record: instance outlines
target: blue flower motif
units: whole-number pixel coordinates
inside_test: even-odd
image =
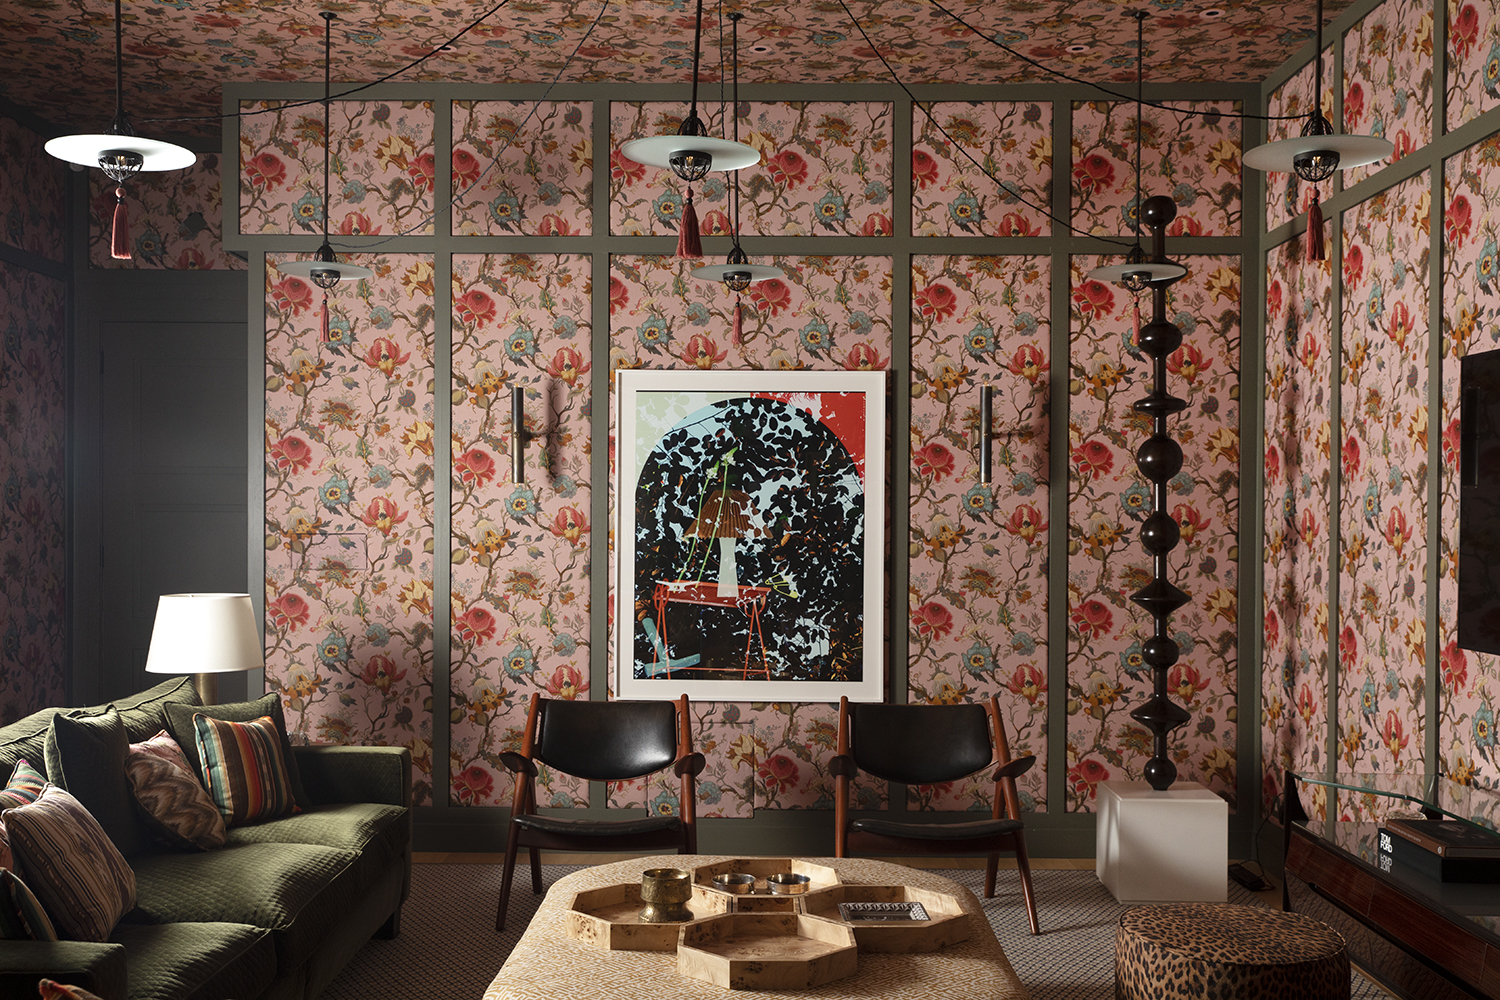
[[[998,186],[998,190],[1001,204],[1014,204],[1021,201],[1023,193],[1018,185],[1013,182],[1007,181],[1001,181]]]
[[[518,325],[506,341],[506,352],[513,361],[524,361],[530,358],[537,350],[534,332],[525,326]]]
[[[1037,648],[1035,639],[1027,633],[1017,633],[1011,638],[1010,645],[1011,650],[1023,657],[1033,655]]]
[[[1404,488],[1404,483],[1402,470],[1399,464],[1393,463],[1389,470],[1387,487],[1394,496],[1400,496]]]
[[[670,332],[666,319],[659,315],[653,313],[637,328],[637,337],[642,346],[656,351],[670,343]]]
[[[319,194],[309,191],[302,196],[293,206],[294,219],[301,228],[310,231],[318,229],[321,224],[323,209],[323,200]]]
[[[553,652],[561,656],[570,656],[577,650],[577,640],[569,633],[559,633],[553,636],[552,648]]]
[[[1121,665],[1128,675],[1135,676],[1147,668],[1144,662],[1141,642],[1137,641],[1120,653]]]
[[[1031,496],[1035,492],[1039,484],[1035,477],[1028,472],[1018,471],[1012,475],[1012,487],[1020,496]]]
[[[1185,336],[1191,335],[1197,327],[1197,320],[1192,313],[1184,311],[1179,311],[1173,318],[1172,322],[1180,329]]]
[[[1500,272],[1500,249],[1497,245],[1494,236],[1489,236],[1483,245],[1477,267],[1477,274],[1480,286],[1487,288]]]
[[[134,242],[137,256],[150,260],[160,260],[163,256],[163,242],[159,233],[153,228],[147,226],[136,238]]]
[[[819,222],[826,228],[831,230],[836,229],[835,223],[843,222],[847,217],[843,195],[830,190],[814,204],[815,209]]]
[[[993,352],[996,347],[995,331],[991,326],[981,320],[976,325],[966,336],[965,345],[969,354],[977,359],[984,360],[985,356]]]
[[[318,655],[323,664],[330,667],[336,667],[348,661],[349,653],[346,639],[342,636],[335,633],[329,633],[320,643],[318,649]]]
[[[686,318],[690,325],[697,326],[705,325],[711,319],[711,312],[705,303],[698,301],[688,303],[686,310]]]
[[[539,199],[543,205],[554,206],[560,203],[562,194],[561,190],[554,182],[543,182],[538,188],[538,195]]]
[[[1367,319],[1370,325],[1378,329],[1382,328],[1382,321],[1384,313],[1383,290],[1382,285],[1376,284],[1371,289],[1366,305]]]
[[[682,198],[673,191],[665,190],[654,201],[652,206],[654,214],[659,221],[666,225],[675,226],[681,221],[683,206]]]
[[[548,805],[553,808],[574,808],[574,803],[566,791],[557,791],[553,793]]]
[[[366,186],[358,179],[346,181],[342,189],[342,200],[351,204],[361,204],[368,194]]]
[[[963,498],[964,508],[969,514],[977,517],[995,510],[993,493],[990,487],[984,484],[976,484],[965,493]]]
[[[547,31],[525,32],[526,39],[534,44],[541,45],[552,45],[558,42],[561,36],[555,32]]]
[[[811,352],[820,353],[828,349],[832,346],[828,325],[821,320],[813,319],[800,330],[799,334],[802,344]]]
[[[571,339],[576,335],[578,327],[577,321],[570,316],[555,316],[553,323],[553,333],[561,339]]]
[[[860,310],[851,313],[848,318],[848,323],[851,333],[856,337],[866,337],[873,331],[874,320],[867,312]]]
[[[1133,232],[1139,228],[1139,209],[1137,199],[1132,195],[1120,208],[1123,224],[1127,230]]]
[[[712,173],[700,183],[701,197],[703,201],[716,201],[725,197],[727,190],[725,182],[720,174]]]
[[[1474,739],[1476,746],[1487,749],[1495,746],[1496,741],[1494,712],[1487,702],[1474,712],[1473,727]]]
[[[1373,718],[1379,711],[1379,691],[1372,678],[1366,680],[1361,690],[1361,710],[1363,715]]]
[[[830,31],[814,32],[811,36],[811,40],[814,44],[822,46],[833,46],[845,40],[846,36],[842,33]]]
[[[502,228],[508,231],[516,231],[516,225],[523,216],[522,207],[517,197],[508,190],[502,190],[488,206],[492,220]]]
[[[1379,488],[1377,484],[1371,483],[1367,488],[1363,496],[1362,507],[1363,513],[1367,522],[1374,524],[1382,512]]]
[[[1185,471],[1173,477],[1168,483],[1169,492],[1176,494],[1183,495],[1193,492],[1196,484],[1191,474]]]
[[[517,487],[510,496],[507,502],[509,511],[514,515],[523,516],[536,516],[540,511],[534,491],[530,487],[522,485]]]
[[[342,475],[335,473],[324,483],[319,488],[319,499],[323,506],[331,512],[338,513],[340,507],[346,507],[350,501],[350,485],[347,479]]]
[[[1026,312],[1017,315],[1014,321],[1017,332],[1025,336],[1029,336],[1035,334],[1039,326],[1039,321],[1033,314]]]
[[[975,232],[974,225],[983,219],[983,215],[980,206],[977,200],[972,194],[965,192],[955,197],[948,205],[950,216],[959,227],[968,232]]]
[[[337,314],[330,309],[328,323],[328,344],[335,348],[352,348],[354,344],[354,338],[351,321],[345,316]]]
[[[388,308],[382,305],[376,305],[370,310],[369,321],[374,328],[383,330],[392,328],[394,321],[394,315]]]
[[[537,667],[533,652],[523,644],[519,644],[508,653],[503,661],[503,666],[508,676],[514,679],[522,679],[535,673]]]
[[[1130,484],[1120,495],[1120,503],[1125,514],[1137,520],[1143,520],[1146,514],[1151,510],[1152,500],[1150,492],[1144,484],[1138,482]]]
[[[864,193],[864,199],[874,205],[884,204],[890,196],[890,191],[886,184],[876,181],[867,184]]]
[[[1180,182],[1172,191],[1172,198],[1180,209],[1185,209],[1190,207],[1195,203],[1198,196],[1198,190],[1196,186]]]
[[[977,676],[984,676],[995,668],[995,662],[991,649],[984,643],[977,641],[965,652],[964,661],[967,671]]]
[[[559,476],[552,484],[553,490],[560,497],[565,498],[570,498],[577,494],[578,486],[576,481],[570,476],[564,474]]]
[[[1493,97],[1500,97],[1500,43],[1496,43],[1491,46],[1485,62],[1483,73],[1483,85],[1486,92]]]
[[[383,647],[387,645],[390,639],[390,632],[384,624],[379,622],[367,622],[365,630],[365,638],[368,643],[376,647]]]
[[[1180,655],[1186,655],[1192,652],[1195,645],[1195,641],[1190,633],[1183,631],[1172,635],[1171,637],[1178,646]]]
[[[719,785],[713,782],[706,781],[698,783],[696,787],[699,800],[706,805],[716,805],[722,800],[723,792]]]
[[[677,803],[677,796],[666,790],[662,790],[650,803],[650,812],[656,816],[668,816],[675,815]]]

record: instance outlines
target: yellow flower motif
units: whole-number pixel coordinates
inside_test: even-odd
[[[768,750],[765,744],[750,734],[744,734],[729,745],[727,754],[728,760],[738,769],[742,766],[748,766],[753,769],[761,758],[768,755]]]
[[[433,592],[431,582],[418,579],[414,579],[405,586],[399,596],[399,601],[402,611],[408,613],[416,613],[427,616],[431,616]]]
[[[435,276],[433,264],[427,260],[421,260],[405,271],[402,276],[402,284],[407,290],[408,295],[414,297],[420,293],[430,296],[434,294]]]
[[[1426,635],[1425,624],[1423,620],[1414,618],[1408,621],[1403,637],[1404,642],[1415,662],[1419,665],[1425,661],[1425,641]]]
[[[1208,291],[1212,299],[1216,300],[1221,299],[1231,302],[1238,302],[1240,298],[1239,275],[1233,270],[1224,266],[1219,266],[1210,277],[1208,285]]]
[[[1210,620],[1221,619],[1227,624],[1234,625],[1237,620],[1237,595],[1235,591],[1221,587],[1216,589],[1210,596],[1207,603]]]
[[[434,450],[433,427],[428,421],[417,421],[412,423],[403,435],[402,443],[409,458],[419,451],[426,455],[431,456]]]
[[[593,153],[592,140],[584,139],[573,144],[568,157],[570,162],[574,164],[576,172],[582,175],[588,175],[592,173],[593,159]]]
[[[1314,626],[1322,640],[1327,641],[1329,618],[1329,607],[1326,602],[1322,602],[1314,607],[1313,620]]]
[[[1425,453],[1427,445],[1428,421],[1428,408],[1424,405],[1418,407],[1412,414],[1407,422],[1407,432],[1419,454]]]
[[[1027,156],[1034,170],[1040,170],[1051,166],[1053,149],[1051,136],[1046,136],[1035,141],[1031,144],[1027,152]]]
[[[1317,428],[1314,433],[1313,444],[1318,453],[1325,458],[1330,456],[1331,448],[1331,422],[1325,419]]]
[[[1208,449],[1211,455],[1222,458],[1232,465],[1237,465],[1240,452],[1238,434],[1236,430],[1226,427],[1221,427],[1215,431],[1208,441]]]
[[[416,152],[414,144],[403,136],[393,134],[385,139],[377,148],[376,157],[381,166],[388,169],[393,166],[404,171],[409,165]]]

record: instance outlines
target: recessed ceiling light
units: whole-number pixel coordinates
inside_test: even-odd
[[[1201,16],[1208,18],[1216,18],[1224,16],[1226,12],[1220,8],[1208,8],[1200,12]]]
[[[1072,54],[1078,54],[1087,52],[1091,50],[1091,46],[1080,43],[1075,43],[1065,47],[1065,52]]]
[[[761,53],[773,51],[772,46],[765,44],[759,44],[751,47],[749,51]]]

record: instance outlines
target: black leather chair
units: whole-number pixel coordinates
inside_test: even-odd
[[[503,752],[500,759],[515,776],[515,788],[495,930],[503,930],[518,849],[524,845],[529,851],[533,893],[541,892],[540,850],[587,851],[643,851],[673,848],[680,854],[696,853],[695,779],[707,763],[702,754],[692,751],[689,703],[686,694],[676,701],[626,701],[594,702],[545,699],[535,693],[530,704],[521,753]],[[534,780],[538,762],[563,773],[593,781],[617,781],[642,777],[670,767],[681,779],[679,815],[611,820],[537,814]]]
[[[840,702],[838,752],[829,765],[835,777],[835,853],[915,855],[987,855],[985,896],[993,897],[1000,851],[1015,853],[1032,934],[1040,933],[1015,779],[1036,763],[1033,754],[1012,760],[996,698],[985,704],[923,705],[851,704],[845,697]],[[881,818],[849,819],[849,785],[859,770],[899,784],[932,784],[957,780],[994,766],[993,811],[990,819],[967,822],[904,822]]]

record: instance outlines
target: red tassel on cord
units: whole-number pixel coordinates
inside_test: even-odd
[[[1326,259],[1326,250],[1324,228],[1324,219],[1317,192],[1315,188],[1312,201],[1308,211],[1307,248],[1308,261],[1322,261]]]
[[[731,341],[733,345],[738,346],[742,343],[742,333],[741,300],[737,294],[734,310],[734,316],[732,328]]]
[[[703,256],[698,219],[694,208],[692,191],[689,186],[682,213],[677,251],[676,256],[680,258],[699,258]]]
[[[1140,323],[1140,309],[1139,294],[1134,297],[1134,310],[1133,333],[1132,344],[1139,345]]]
[[[111,240],[111,256],[115,259],[126,260],[132,257],[129,242],[128,212],[125,200],[125,189],[118,185],[115,190],[117,201],[114,211]]]
[[[330,342],[329,325],[329,314],[327,293],[325,291],[321,313],[321,342],[325,343]]]

